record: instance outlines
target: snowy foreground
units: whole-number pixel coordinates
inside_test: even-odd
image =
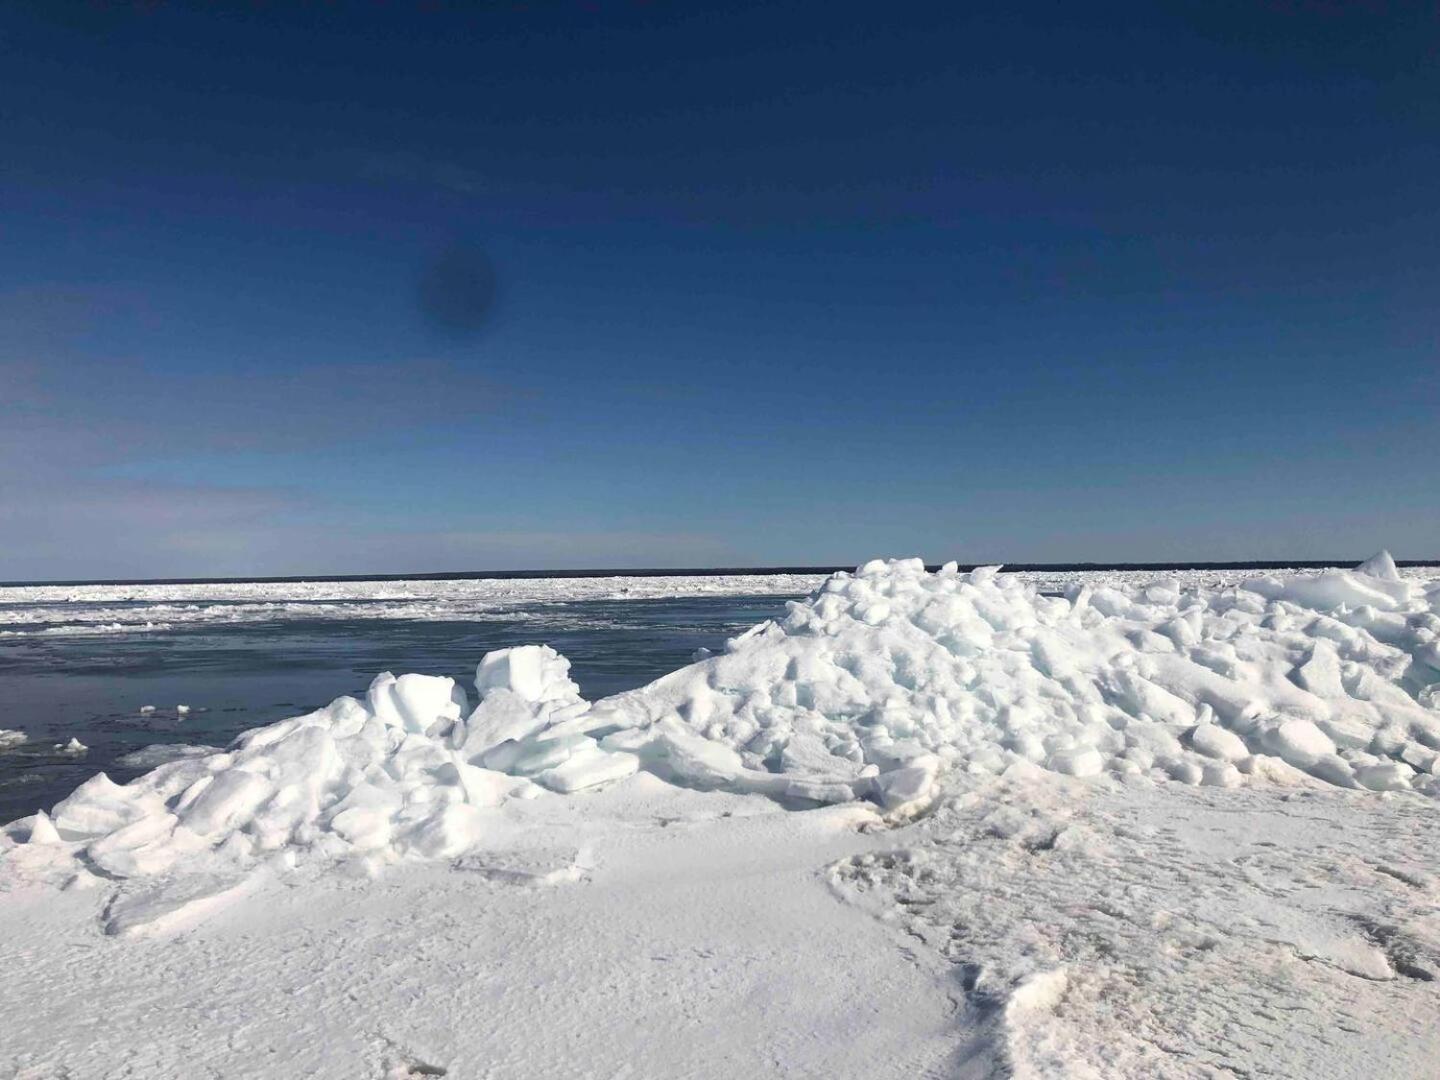
[[[1383,554],[1355,571],[1257,576],[1205,585],[1183,580],[1070,580],[1061,597],[994,569],[926,574],[918,562],[872,562],[694,664],[640,689],[590,704],[579,697],[564,658],[539,645],[486,655],[476,673],[477,705],[448,678],[381,675],[364,696],[243,735],[225,753],[181,757],[122,787],[99,774],[54,809],[0,829],[0,1076],[896,1077],[1437,1076],[1440,1065],[1440,576],[1400,575]]]

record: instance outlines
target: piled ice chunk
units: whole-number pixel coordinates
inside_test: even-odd
[[[580,719],[590,708],[568,676],[569,662],[547,646],[525,646],[488,654],[479,665],[475,686],[483,699],[471,717],[461,745],[464,757],[497,771],[531,777],[555,791],[570,792],[635,773],[640,762],[631,754],[603,752]]]
[[[887,805],[911,800],[937,766],[972,774],[993,774],[1020,760],[1069,775],[1132,774],[1218,785],[1239,784],[1245,774],[1293,782],[1303,773],[1341,786],[1440,791],[1440,584],[1403,581],[1383,552],[1357,570],[1253,579],[1238,588],[1184,590],[1165,580],[1134,590],[1072,588],[1066,596],[1048,596],[992,567],[961,575],[952,564],[930,575],[917,560],[869,563],[853,575],[833,576],[817,596],[731,643],[729,650],[590,710],[642,734],[677,724],[739,754],[729,786],[750,787],[748,769],[792,778],[784,794],[821,800],[865,796]],[[647,756],[658,749],[635,733],[623,744]],[[694,778],[683,761],[671,761],[680,778]]]
[[[727,649],[636,690],[591,704],[580,697],[564,658],[545,645],[489,653],[476,670],[477,708],[450,679],[420,675],[378,676],[363,702],[346,696],[317,712],[247,733],[223,753],[174,761],[123,787],[98,774],[54,810],[0,830],[0,849],[61,845],[98,873],[121,877],[268,857],[452,857],[481,842],[508,801],[578,791],[646,769],[685,786],[761,793],[799,805],[867,799],[892,810],[922,805],[940,774],[988,776],[1018,764],[1081,777],[1109,774],[1215,785],[1308,781],[1440,795],[1440,581],[1403,580],[1384,553],[1354,571],[1258,578],[1233,587],[1188,590],[1163,579],[1138,588],[1073,586],[1066,595],[1048,595],[992,566],[962,575],[952,563],[932,575],[916,560],[876,562],[830,579],[816,595],[728,643]]]

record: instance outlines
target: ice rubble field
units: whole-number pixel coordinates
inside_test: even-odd
[[[391,880],[400,868],[483,866],[534,883],[588,881],[596,860],[525,848],[526,824],[663,788],[684,808],[718,799],[732,813],[896,828],[912,846],[886,851],[872,837],[848,853],[824,846],[831,892],[930,948],[918,965],[929,993],[952,1004],[953,1046],[926,1058],[889,1075],[1372,1075],[1376,1053],[1400,1064],[1392,1075],[1428,1075],[1440,966],[1435,802],[1440,793],[1440,578],[1400,575],[1384,553],[1352,571],[1254,576],[1208,586],[1168,580],[1071,582],[1059,596],[994,568],[927,573],[918,560],[869,563],[729,643],[726,649],[639,689],[591,704],[579,697],[564,658],[542,645],[487,654],[475,674],[476,706],[450,678],[380,675],[364,696],[242,735],[227,751],[170,762],[124,787],[99,774],[54,809],[0,829],[0,887],[14,894],[109,892],[96,914],[104,934],[121,941],[180,932],[273,881]],[[756,874],[755,890],[777,904],[798,884]],[[455,1060],[480,1050],[456,1036],[437,1042]],[[719,831],[691,851],[698,864],[725,846]],[[786,1066],[808,1076],[813,1047]],[[784,811],[838,805],[817,817]]]
[[[55,808],[4,829],[6,846],[51,847],[75,859],[75,872],[137,878],[189,865],[246,864],[260,858],[449,858],[483,840],[488,812],[507,800],[574,792],[646,770],[683,786],[765,794],[797,805],[869,800],[890,811],[928,798],[940,772],[992,777],[1021,762],[1070,776],[1127,775],[1235,787],[1247,778],[1291,784],[1306,775],[1339,786],[1440,794],[1440,585],[1402,580],[1383,555],[1357,571],[1252,579],[1233,589],[1185,590],[1163,580],[1132,591],[1076,586],[1059,598],[994,570],[926,572],[919,560],[876,562],[829,580],[817,595],[728,643],[728,649],[643,687],[593,704],[580,699],[564,658],[545,646],[525,646],[487,654],[476,672],[477,707],[449,677],[382,674],[362,700],[343,696],[321,711],[245,733],[227,752],[170,763],[123,787],[98,774]]]
[[[163,631],[181,627],[259,623],[294,617],[316,620],[339,619],[488,619],[513,609],[553,603],[730,595],[806,595],[823,585],[826,575],[785,573],[677,576],[308,582],[256,582],[112,585],[41,585],[0,587],[0,637],[99,635]],[[1155,575],[1148,571],[1020,571],[1009,575],[1054,593],[1078,581],[1126,588],[1149,583]],[[1265,572],[1256,570],[1177,571],[1176,579],[1186,584],[1213,587],[1233,585]],[[1422,575],[1424,569],[1408,568],[1401,574]]]

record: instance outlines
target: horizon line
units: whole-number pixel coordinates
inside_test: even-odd
[[[713,577],[733,575],[830,574],[853,571],[863,564],[803,566],[595,568],[414,572],[400,573],[321,574],[148,578],[0,580],[0,588],[168,585],[326,583],[345,582],[547,579],[622,577]],[[980,567],[997,565],[1014,572],[1266,570],[1352,568],[1363,562],[1363,558],[1323,560],[1263,560],[1160,562],[1086,562],[1012,563],[996,562],[956,563],[961,571],[968,572]],[[1429,560],[1395,559],[1396,567],[1440,566],[1440,558]],[[945,564],[926,564],[926,570],[933,572]]]

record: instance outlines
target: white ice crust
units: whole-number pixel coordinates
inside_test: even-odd
[[[300,582],[256,582],[112,585],[36,585],[0,587],[0,637],[59,636],[97,636],[165,631],[180,627],[245,624],[298,616],[309,620],[422,619],[475,620],[507,619],[517,609],[531,622],[544,626],[546,604],[626,601],[680,597],[803,595],[821,585],[824,574],[718,574],[714,575],[615,576],[603,577]]]
[[[544,644],[500,650],[481,659],[475,678],[476,704],[448,677],[381,674],[362,699],[343,696],[319,711],[248,732],[223,752],[172,760],[123,787],[98,773],[54,809],[0,829],[0,873],[129,878],[242,868],[268,861],[358,860],[373,867],[402,860],[451,859],[482,843],[503,803],[584,791],[645,770],[680,786],[763,794],[797,807],[862,800],[900,817],[926,804],[940,775],[980,783],[1018,766],[1081,778],[1105,775],[1214,786],[1311,784],[1440,795],[1440,581],[1401,577],[1383,552],[1354,571],[1255,576],[1234,584],[1205,588],[1167,579],[1096,587],[1075,583],[1059,596],[993,566],[962,574],[952,564],[928,574],[919,560],[875,561],[829,579],[813,596],[729,642],[727,649],[645,686],[592,704],[580,698],[566,659]]]

